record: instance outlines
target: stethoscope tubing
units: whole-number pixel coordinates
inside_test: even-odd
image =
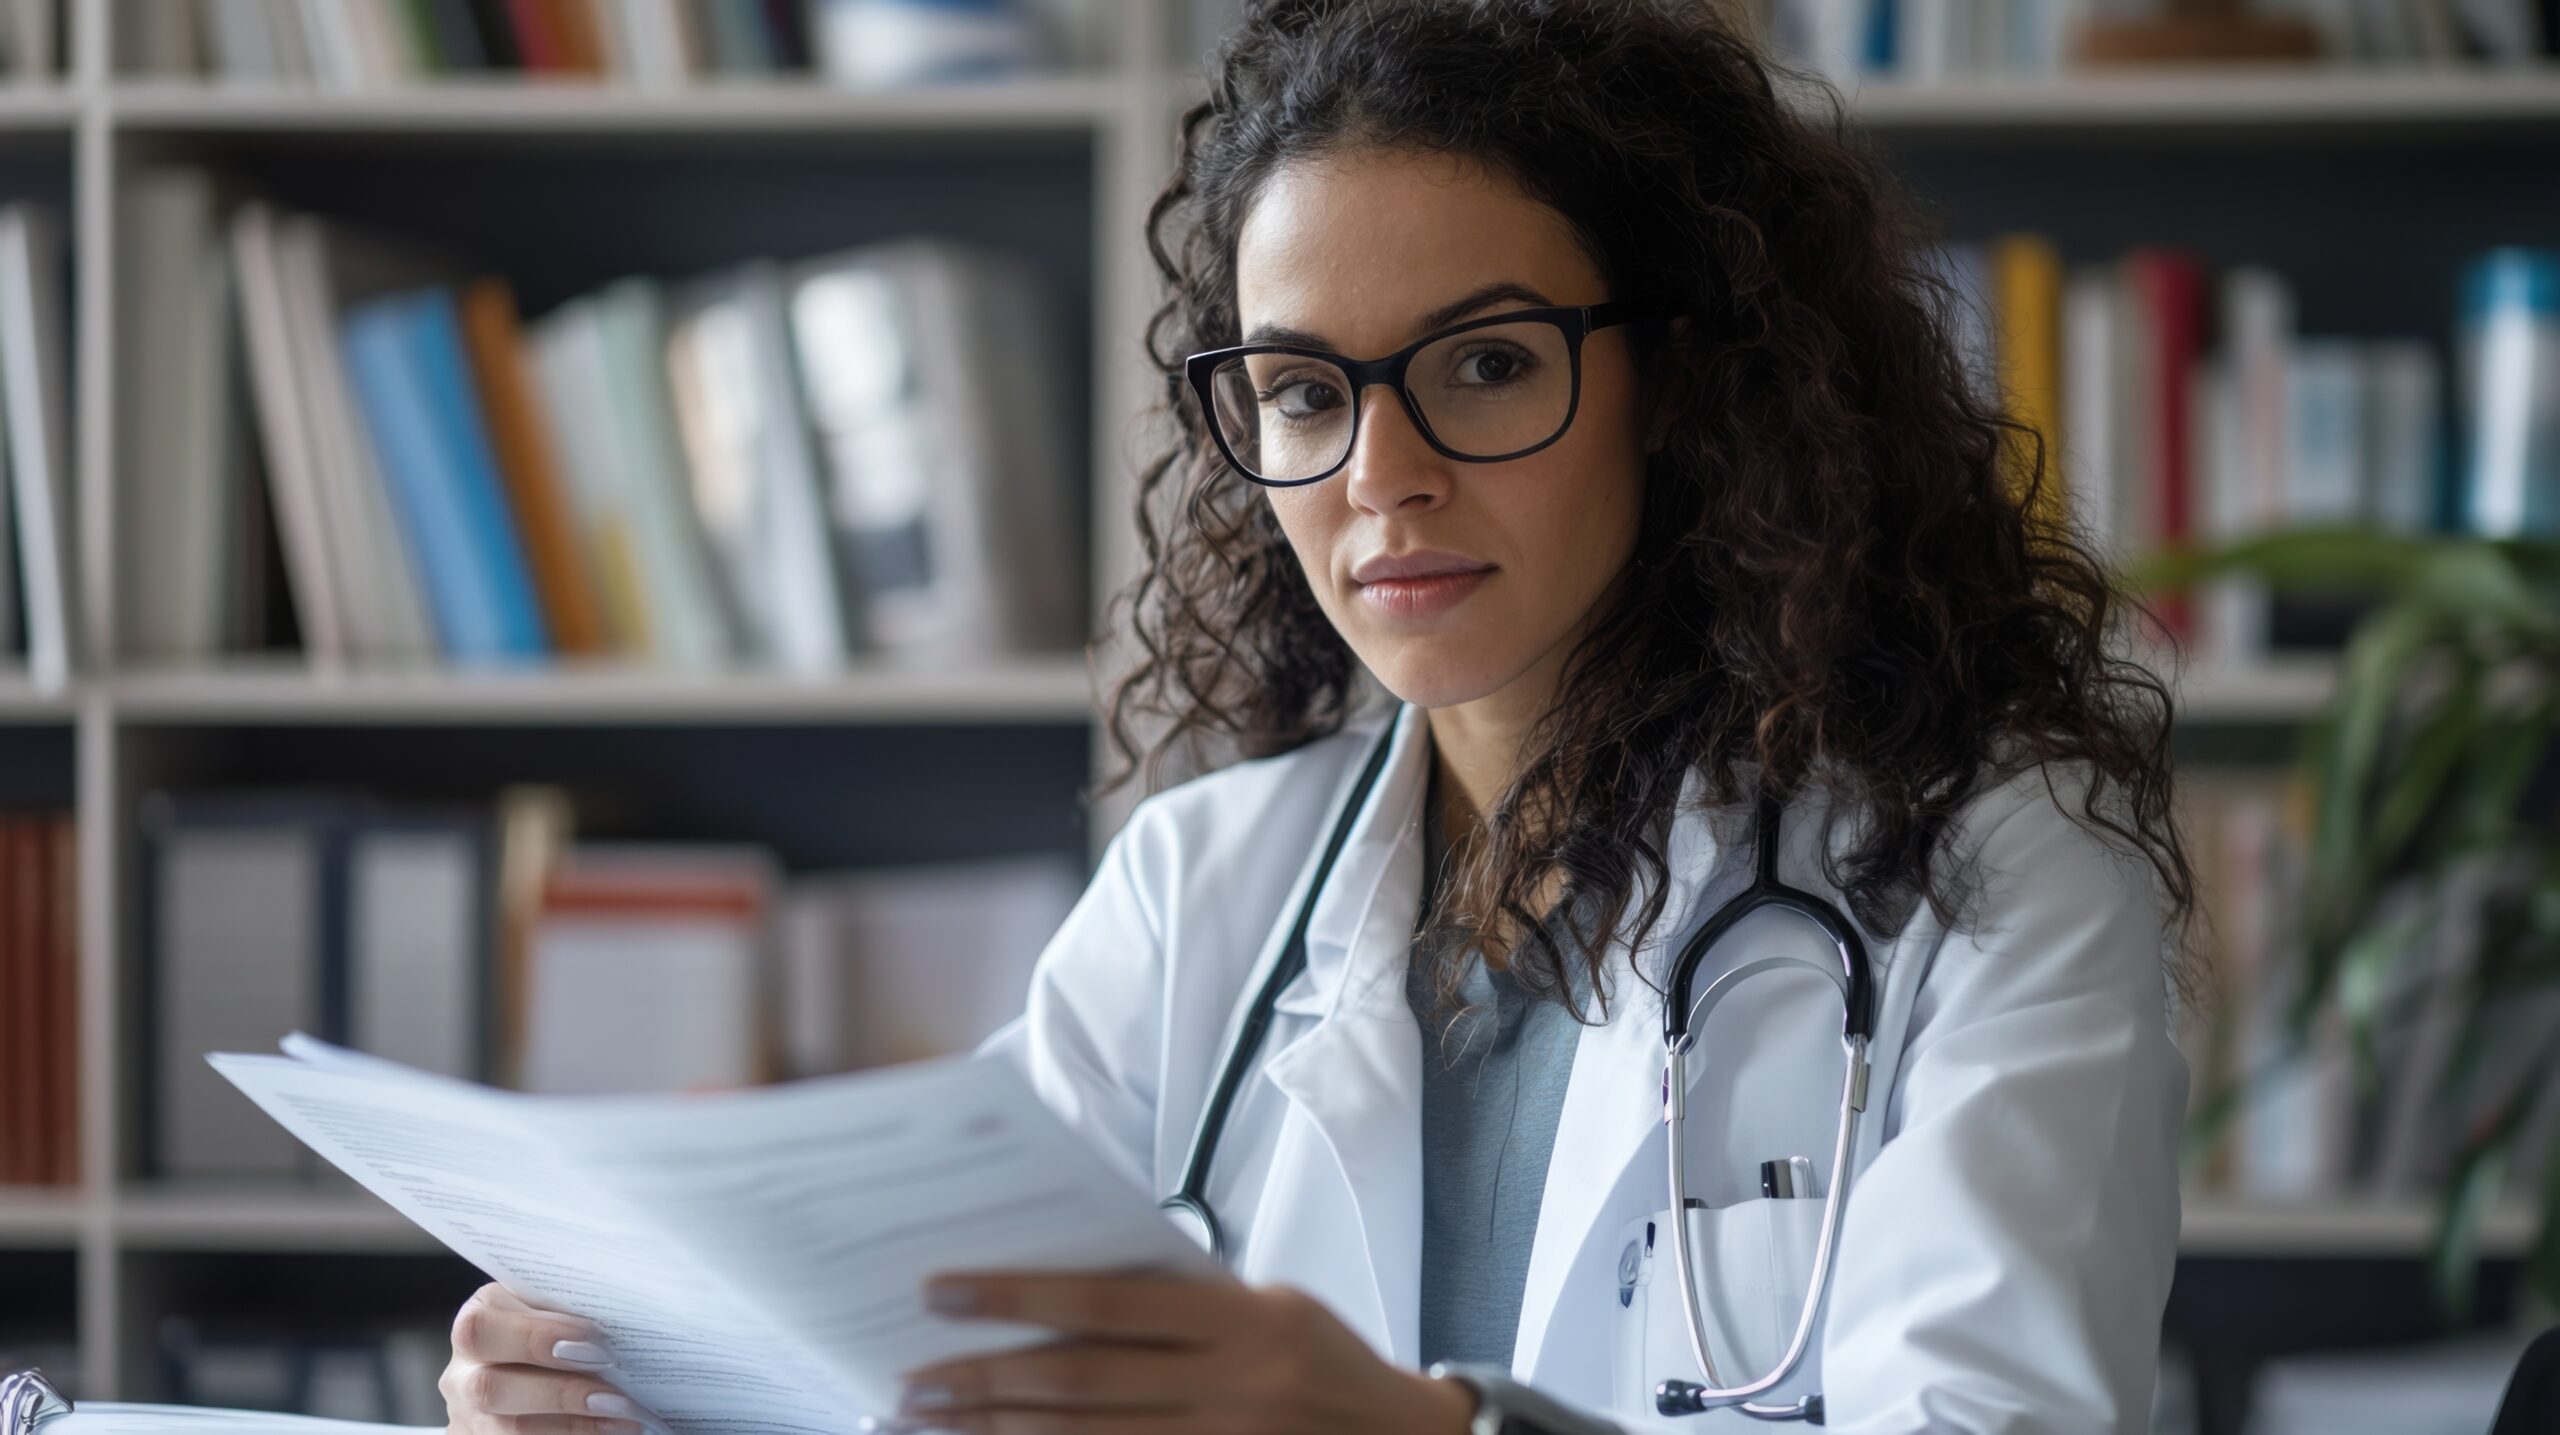
[[[1357,780],[1343,804],[1280,955],[1256,992],[1230,1043],[1221,1071],[1197,1124],[1178,1188],[1159,1205],[1179,1221],[1188,1221],[1211,1256],[1223,1263],[1228,1258],[1223,1228],[1206,1199],[1207,1178],[1228,1114],[1275,1014],[1278,996],[1306,965],[1306,936],[1317,900],[1379,776],[1401,722],[1401,707],[1374,745]]]
[[[1673,1220],[1673,1249],[1691,1347],[1710,1385],[1668,1380],[1656,1388],[1656,1409],[1667,1416],[1732,1406],[1757,1419],[1821,1419],[1818,1393],[1787,1407],[1754,1403],[1796,1369],[1806,1351],[1834,1256],[1858,1117],[1866,1102],[1866,1051],[1872,1035],[1874,996],[1871,972],[1861,936],[1835,906],[1776,878],[1782,801],[1764,789],[1759,799],[1754,881],[1747,890],[1726,901],[1683,945],[1665,987],[1665,1114]],[[1740,1386],[1722,1388],[1706,1342],[1686,1219],[1685,1132],[1687,1054],[1693,1040],[1691,988],[1707,953],[1740,920],[1763,908],[1779,909],[1809,920],[1830,938],[1839,956],[1846,1060],[1832,1171],[1807,1295],[1785,1354],[1768,1374]],[[1238,1021],[1195,1129],[1178,1187],[1159,1204],[1222,1263],[1229,1257],[1223,1229],[1206,1197],[1207,1180],[1226,1121],[1275,1016],[1278,996],[1306,966],[1306,936],[1314,909],[1385,765],[1404,717],[1401,706],[1379,736],[1340,808],[1281,950]],[[1710,1009],[1733,978],[1769,965],[1753,962],[1721,977],[1697,1000]]]

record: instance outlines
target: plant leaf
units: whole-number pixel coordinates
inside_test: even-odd
[[[2303,526],[2214,546],[2165,546],[2133,565],[2128,576],[2146,591],[2181,588],[2207,578],[2238,574],[2254,575],[2276,588],[2397,593],[2442,541],[2390,532],[2367,525]]]

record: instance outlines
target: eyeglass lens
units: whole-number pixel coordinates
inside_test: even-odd
[[[1496,458],[1537,446],[1562,431],[1572,404],[1572,366],[1566,333],[1553,323],[1536,321],[1471,328],[1417,351],[1406,374],[1406,386],[1432,434],[1449,448],[1469,457]],[[1351,443],[1354,396],[1346,373],[1330,362],[1291,353],[1258,353],[1225,361],[1212,374],[1215,418],[1235,460],[1257,477],[1278,481],[1304,480],[1325,473],[1344,459]]]

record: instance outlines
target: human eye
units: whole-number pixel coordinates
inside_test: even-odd
[[[1460,351],[1450,367],[1451,376],[1467,387],[1498,387],[1518,382],[1535,372],[1540,362],[1537,355],[1516,344],[1500,341],[1479,342]]]
[[[1266,409],[1276,409],[1283,418],[1300,419],[1330,412],[1338,405],[1340,394],[1333,373],[1302,368],[1282,372],[1256,387],[1257,402]]]

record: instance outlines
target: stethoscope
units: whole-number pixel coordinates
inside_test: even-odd
[[[1845,1064],[1832,1170],[1806,1295],[1787,1349],[1768,1373],[1738,1385],[1723,1385],[1708,1346],[1687,1219],[1668,1221],[1690,1346],[1707,1383],[1667,1379],[1654,1388],[1656,1411],[1669,1417],[1731,1406],[1758,1419],[1822,1421],[1822,1398],[1811,1393],[1788,1405],[1757,1402],[1789,1377],[1808,1348],[1834,1256],[1858,1119],[1865,1106],[1874,999],[1868,957],[1856,928],[1830,902],[1781,882],[1776,875],[1782,801],[1765,790],[1758,801],[1755,872],[1751,885],[1722,904],[1684,945],[1674,963],[1665,996],[1663,1102],[1671,1211],[1691,1210],[1684,1170],[1687,1064],[1697,1007],[1710,1011],[1741,979],[1780,967],[1807,965],[1787,956],[1747,962],[1720,975],[1692,1001],[1690,994],[1698,968],[1718,940],[1746,917],[1767,908],[1807,919],[1830,940],[1839,958]],[[1316,903],[1383,768],[1402,719],[1400,713],[1385,725],[1337,816],[1282,948],[1235,1026],[1194,1134],[1178,1187],[1160,1206],[1221,1262],[1227,1254],[1222,1226],[1205,1198],[1206,1182],[1218,1139],[1274,1015],[1278,996],[1305,966],[1307,933]]]

